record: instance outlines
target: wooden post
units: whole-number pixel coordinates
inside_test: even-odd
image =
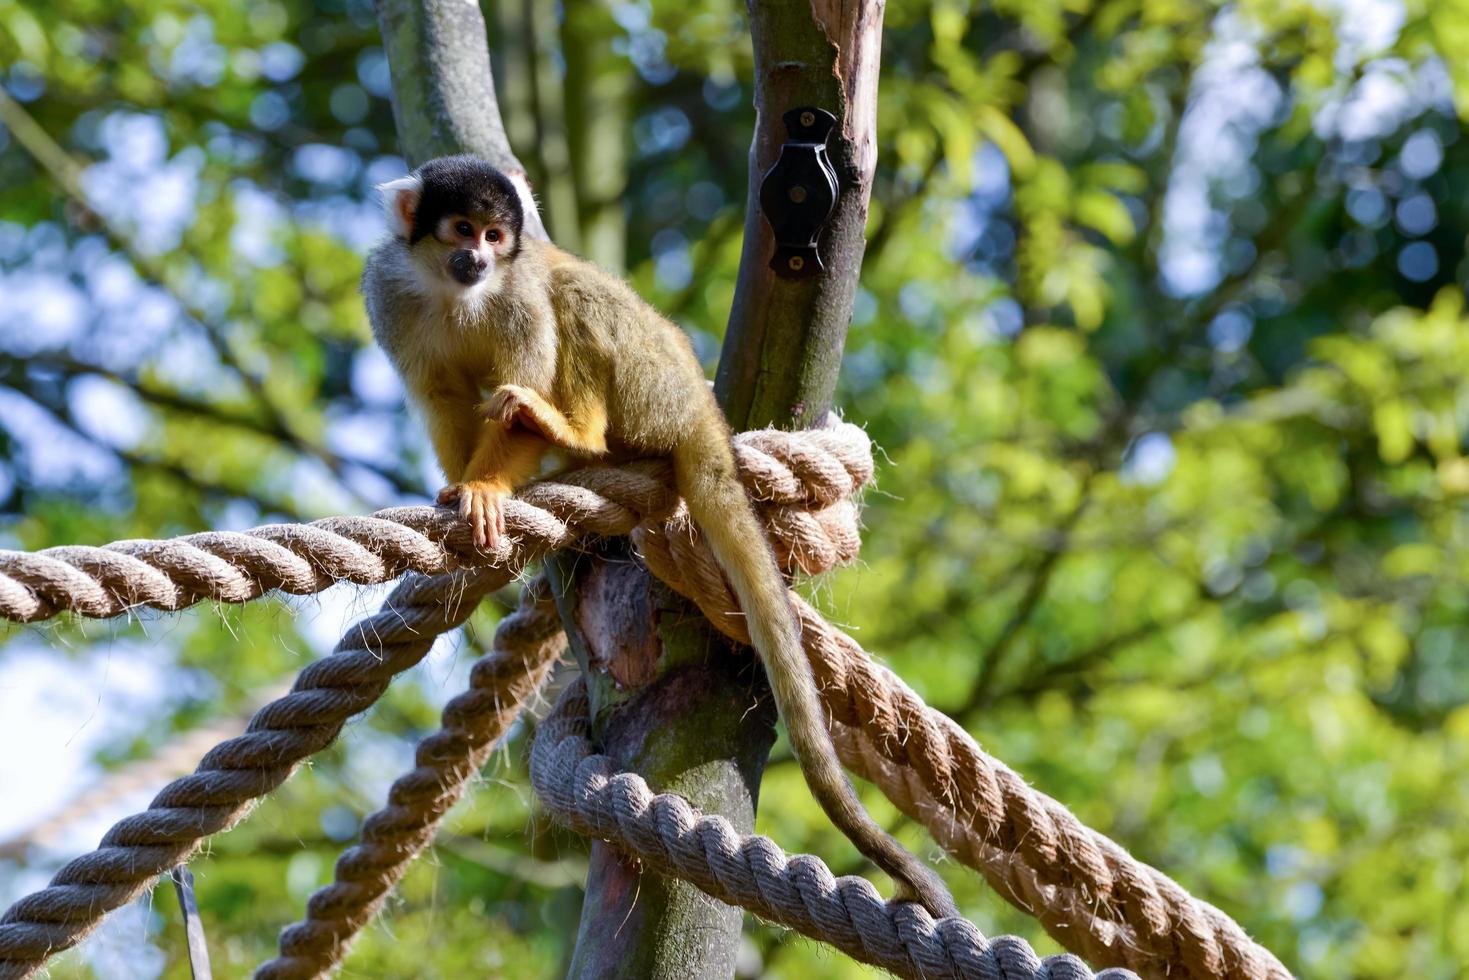
[[[560,555],[548,567],[571,645],[587,679],[593,714],[592,731],[603,752],[624,768],[640,773],[656,790],[678,793],[705,812],[722,814],[743,832],[752,830],[760,776],[774,738],[775,710],[758,667],[746,651],[736,650],[691,607],[630,560],[622,541],[597,558]],[[569,978],[630,977],[673,980],[734,976],[743,918],[741,911],[709,898],[689,883],[655,875],[599,841],[593,845],[577,944],[568,973]],[[756,705],[755,692],[767,695]]]
[[[752,0],[750,10],[755,56],[756,128],[750,151],[750,176],[740,273],[716,381],[716,392],[735,427],[805,428],[820,422],[831,405],[865,248],[864,234],[876,161],[876,106],[883,0]],[[810,105],[832,112],[839,120],[827,144],[828,154],[838,173],[841,195],[819,246],[826,272],[808,279],[780,279],[767,265],[775,247],[769,224],[759,211],[759,180],[775,161],[787,136],[781,116],[789,109]]]
[[[864,232],[875,161],[875,99],[883,3],[869,0],[843,6],[818,0],[753,0],[750,10],[755,47],[757,124],[750,153],[750,189],[739,278],[715,390],[734,427],[802,428],[820,422],[830,409],[865,246]],[[602,667],[589,672],[596,735],[611,758],[645,776],[656,790],[681,792],[706,812],[724,814],[739,830],[751,830],[761,773],[772,741],[773,706],[765,681],[681,600],[655,584],[637,566],[603,561],[573,577],[564,558],[556,570],[563,591],[574,588],[580,628],[571,632],[579,660]],[[685,883],[661,880],[595,844],[572,977],[716,978],[733,976],[742,917],[739,911],[710,900]],[[758,210],[758,187],[787,137],[781,117],[790,107],[822,107],[838,118],[827,149],[839,175],[841,196],[820,243],[825,272],[807,280],[780,279],[768,266],[775,247],[770,226]],[[627,617],[611,636],[589,636],[616,623],[619,608]]]

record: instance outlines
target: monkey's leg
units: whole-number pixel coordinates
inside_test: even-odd
[[[441,490],[437,500],[442,504],[457,502],[460,516],[470,523],[477,548],[493,548],[505,531],[503,498],[536,474],[549,444],[537,433],[511,427],[499,422],[485,422],[478,442],[460,481]]]
[[[575,419],[563,412],[532,389],[517,385],[508,384],[498,387],[481,408],[486,418],[514,427],[518,425],[539,432],[546,440],[563,449],[576,452],[598,455],[607,452],[605,411],[592,406],[574,413]]]
[[[420,388],[415,389],[415,399],[421,407],[433,448],[440,465],[449,480],[460,480],[477,446],[483,424],[482,418],[473,410],[475,395],[471,389],[458,390],[440,387]]]

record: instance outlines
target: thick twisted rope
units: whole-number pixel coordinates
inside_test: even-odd
[[[106,619],[140,606],[173,611],[207,599],[235,603],[252,600],[271,590],[310,595],[343,580],[363,585],[387,582],[409,571],[435,575],[465,567],[518,566],[590,534],[615,537],[666,514],[676,503],[667,462],[645,461],[618,467],[589,467],[529,486],[506,505],[507,535],[493,552],[473,548],[468,527],[446,508],[394,507],[367,517],[333,517],[307,524],[269,525],[242,532],[205,532],[168,540],[120,541],[101,547],[66,546],[33,553],[0,550],[0,618],[35,623],[65,612]],[[766,510],[781,534],[784,557],[803,568],[813,550],[856,551],[855,531],[843,532],[845,499],[869,480],[873,467],[867,437],[858,427],[840,422],[827,429],[792,434],[769,429],[737,435],[734,451],[743,481],[757,501],[778,506]],[[805,512],[834,505],[839,509],[823,519]]]
[[[866,736],[889,762],[914,766],[928,803],[916,797],[909,802],[931,814],[922,818],[944,842],[936,812],[1023,866],[1001,890],[1021,908],[1045,907],[1042,919],[1062,941],[1113,951],[1110,962],[1165,963],[1173,949],[1182,949],[1192,974],[1208,975],[1195,967],[1227,960],[1223,975],[1271,977],[1287,975],[1269,953],[1253,945],[1233,921],[1081,825],[1057,802],[1030,792],[1017,775],[983,754],[949,718],[925,722],[926,706],[897,679],[897,693],[873,686],[872,665],[860,647],[801,606],[808,641],[819,623],[829,647],[851,658],[860,681],[851,688],[832,672],[854,668],[813,653],[825,692],[836,720],[856,725],[867,714]],[[624,468],[581,471],[531,488],[510,509],[511,537],[496,554],[472,551],[461,523],[421,507],[386,512],[390,528],[356,525],[344,518],[295,529],[266,528],[240,536],[203,535],[172,542],[133,542],[102,549],[57,549],[34,556],[0,551],[0,615],[35,620],[65,609],[101,616],[141,603],[171,609],[206,597],[235,602],[274,588],[306,592],[342,579],[368,582],[404,561],[431,569],[498,561],[515,568],[547,549],[567,545],[586,533],[624,534],[640,515],[662,515],[672,503],[663,466],[640,464]],[[851,425],[802,434],[793,448],[790,434],[763,431],[736,437],[747,486],[757,497],[777,502],[765,515],[787,565],[810,571],[856,553],[856,528],[840,501],[872,472],[865,437]],[[635,532],[655,572],[695,599],[726,634],[747,640],[720,574],[688,533],[675,528],[642,526]],[[1072,847],[1042,847],[1040,861],[1022,845],[1040,829],[1036,814],[1049,819],[1068,845],[1078,839],[1092,847],[1094,862]],[[75,942],[111,908],[92,903],[80,912],[73,906]],[[127,563],[142,554],[170,585],[168,593]],[[51,565],[28,563],[31,558],[54,558],[92,583],[91,593]],[[268,548],[224,538],[252,538],[267,545],[295,542],[302,553],[285,559]],[[1135,928],[1137,908],[1182,928]],[[7,926],[26,899],[0,923],[0,977],[6,977]],[[958,746],[949,759],[931,752],[934,742],[945,738]],[[335,536],[320,553],[312,550],[317,531]],[[810,518],[790,505],[824,506]],[[973,782],[988,795],[959,796]],[[974,767],[940,779],[956,762]],[[875,707],[869,701],[873,690],[890,695]],[[965,809],[933,800],[971,801]],[[305,560],[311,578],[291,561]],[[1118,948],[1146,955],[1118,957]],[[133,895],[156,873],[148,870]],[[274,565],[259,566],[261,551]]]
[[[582,470],[529,487],[507,507],[509,534],[495,553],[470,549],[467,527],[446,512],[406,507],[364,519],[338,518],[302,526],[273,526],[239,534],[214,533],[166,541],[124,542],[104,548],[66,548],[37,553],[0,552],[0,616],[31,622],[68,610],[87,615],[112,615],[138,604],[177,609],[206,598],[241,602],[275,588],[299,593],[323,589],[338,581],[376,582],[407,567],[436,571],[462,564],[496,563],[475,571],[411,579],[398,587],[377,614],[352,626],[332,656],[304,670],[292,693],[258,711],[245,735],[216,746],[193,774],[168,785],[145,812],[116,823],[97,850],[64,866],[46,889],[18,901],[0,919],[0,980],[31,975],[47,958],[85,938],[108,913],[148,889],[159,873],[188,859],[204,837],[238,823],[255,800],[280,784],[300,760],[331,743],[347,718],[371,706],[394,675],[420,661],[438,635],[463,623],[483,595],[506,584],[524,565],[549,549],[568,545],[587,534],[624,534],[647,514],[651,520],[674,506],[666,463]],[[804,556],[843,555],[856,531],[841,528],[854,515],[840,504],[871,477],[871,458],[865,435],[853,425],[805,433],[753,432],[736,437],[736,455],[745,485],[761,502],[765,519],[816,537],[783,550],[799,565]],[[804,506],[828,510],[808,521],[783,513]]]
[[[395,783],[389,794],[389,805],[363,820],[362,843],[347,850],[337,862],[336,880],[310,897],[305,919],[282,930],[279,956],[256,971],[257,980],[305,980],[326,975],[342,960],[359,931],[366,926],[412,862],[433,840],[440,822],[488,757],[490,748],[517,714],[523,700],[535,690],[566,639],[544,579],[539,578],[523,592],[520,610],[500,623],[492,651],[472,668],[470,690],[445,706],[443,728],[419,742],[416,768]],[[786,570],[818,575],[854,557],[860,542],[855,504],[845,499],[814,512],[782,507],[762,512]],[[511,680],[534,680],[529,684],[509,684]]]
[[[915,773],[930,805],[919,817],[943,841],[945,821],[954,821],[989,847],[1025,863],[1040,882],[1089,899],[1072,904],[1071,928],[1057,938],[1093,932],[1090,917],[1110,918],[1129,929],[1130,950],[1087,948],[1097,963],[1132,963],[1152,975],[1283,980],[1291,975],[1268,950],[1257,944],[1225,913],[1195,898],[1161,872],[1138,861],[1111,840],[1083,825],[1064,805],[1029,786],[1020,775],[986,754],[958,723],[929,707],[897,676],[874,661],[853,639],[827,622],[795,593],[791,593],[823,702],[832,722],[860,729],[882,757]],[[633,535],[651,571],[677,591],[693,599],[714,625],[733,639],[750,642],[738,604],[695,527],[675,520],[657,528],[639,528]]]
[[[1094,974],[1071,954],[1040,959],[1026,942],[1014,936],[988,940],[968,921],[955,917],[935,921],[918,904],[901,902],[885,903],[870,882],[854,876],[837,879],[819,859],[806,855],[788,857],[767,837],[740,834],[721,816],[703,816],[679,795],[654,793],[639,775],[618,772],[612,760],[592,753],[587,737],[588,701],[580,678],[568,688],[537,733],[531,756],[531,778],[539,798],[555,817],[581,833],[605,840],[661,873],[688,880],[713,897],[833,945],[854,958],[884,968],[903,978],[944,978],[1068,978],[1084,980]],[[1107,970],[1097,976],[1107,980],[1134,977],[1129,971]]]
[[[1010,903],[1038,920],[1054,939],[1091,962],[1124,966],[1144,976],[1167,976],[1169,964],[1139,946],[1131,927],[1099,914],[1089,898],[1075,890],[1044,884],[1035,870],[1022,859],[985,843],[980,834],[958,822],[951,809],[935,802],[923,786],[917,771],[898,765],[883,755],[862,729],[834,723],[832,733],[842,764],[876,785],[902,812],[927,827],[940,845],[962,863],[981,872],[989,883]]]
[[[342,960],[359,931],[366,926],[412,862],[433,840],[441,820],[488,758],[491,746],[518,713],[522,701],[534,691],[566,639],[544,579],[537,578],[522,595],[521,608],[497,628],[493,651],[472,668],[470,691],[452,700],[444,711],[444,727],[419,742],[416,768],[393,784],[387,806],[363,820],[362,843],[347,850],[337,862],[336,880],[310,897],[305,919],[282,930],[279,956],[256,971],[257,980],[305,980],[326,975]],[[844,498],[813,512],[786,505],[760,509],[786,571],[820,574],[854,557],[860,545],[856,505]],[[842,468],[843,478],[823,480],[809,490],[803,483],[786,487],[787,498],[817,499],[842,489],[853,471]],[[511,679],[534,683],[510,685]]]
[[[491,652],[473,664],[469,689],[451,700],[443,709],[441,729],[423,739],[416,750],[416,767],[395,781],[389,792],[388,805],[364,819],[360,843],[346,850],[336,863],[335,881],[311,895],[305,919],[281,931],[279,956],[257,969],[256,980],[304,980],[325,975],[342,959],[355,936],[371,920],[414,858],[431,842],[442,819],[486,763],[495,744],[518,715],[525,700],[539,690],[558,654],[565,649],[565,636],[543,577],[524,588],[518,610],[499,623]]]
[[[144,812],[122,819],[107,832],[97,849],[63,866],[48,887],[15,903],[0,919],[0,980],[29,977],[52,955],[81,941],[110,912],[149,889],[161,873],[188,860],[206,837],[235,825],[258,799],[283,782],[301,760],[332,743],[347,720],[375,702],[395,675],[422,660],[438,635],[464,622],[484,595],[507,584],[512,576],[506,569],[485,569],[427,578],[414,576],[397,587],[379,612],[349,627],[333,654],[305,668],[290,693],[257,711],[245,734],[221,743],[205,756],[194,773],[169,783]]]

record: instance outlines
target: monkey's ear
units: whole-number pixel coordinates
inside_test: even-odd
[[[411,238],[416,213],[422,193],[422,183],[419,177],[412,173],[404,177],[378,185],[376,189],[382,196],[390,231],[399,237]]]

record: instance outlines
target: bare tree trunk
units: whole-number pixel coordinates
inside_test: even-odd
[[[551,563],[552,579],[574,653],[584,669],[593,708],[592,730],[603,751],[623,767],[640,773],[656,790],[678,793],[706,812],[721,813],[744,832],[752,829],[758,783],[774,736],[775,710],[768,696],[752,709],[753,693],[765,688],[751,658],[732,647],[695,610],[630,561],[625,542],[615,542],[599,557],[561,555]],[[577,944],[567,976],[573,978],[631,977],[670,980],[734,976],[743,917],[741,910],[712,900],[689,883],[654,875],[600,841],[593,845]]]
[[[757,125],[750,154],[750,185],[740,277],[715,389],[733,425],[801,428],[822,420],[831,405],[864,249],[864,231],[875,160],[875,97],[882,12],[882,0],[862,0],[844,7],[815,0],[752,0],[751,17],[755,45]],[[600,668],[587,673],[596,715],[593,728],[610,756],[647,777],[653,788],[683,793],[705,812],[722,814],[741,830],[751,830],[760,778],[772,739],[773,706],[762,672],[756,675],[687,604],[650,583],[645,571],[626,564],[599,562],[571,580],[562,561],[562,588],[576,590],[582,628],[572,641],[580,660]],[[578,945],[570,975],[579,978],[636,976],[667,980],[734,976],[742,913],[702,896],[686,883],[659,880],[599,844],[594,847]],[[759,184],[787,137],[782,117],[787,110],[806,105],[827,110],[839,120],[827,147],[839,176],[841,196],[820,243],[825,272],[802,280],[778,278],[768,265],[775,246],[770,226],[758,209]],[[630,617],[621,630],[599,640],[588,633],[617,623],[617,609]],[[602,617],[588,605],[600,597]]]
[[[884,0],[751,0],[751,22],[754,45],[757,122],[750,152],[750,178],[740,272],[715,386],[732,424],[748,428],[769,425],[795,429],[820,423],[831,405],[865,248],[864,236],[876,159],[876,97]],[[789,109],[807,106],[825,109],[838,118],[826,148],[839,177],[841,195],[822,237],[820,251],[826,272],[806,279],[781,279],[767,266],[774,249],[771,227],[759,211],[760,176],[774,163],[787,136],[782,117]]]
[[[503,168],[522,169],[505,136],[491,74],[485,24],[478,6],[458,0],[378,0],[376,8],[392,79],[395,123],[402,149],[413,167],[439,155],[472,152]]]

